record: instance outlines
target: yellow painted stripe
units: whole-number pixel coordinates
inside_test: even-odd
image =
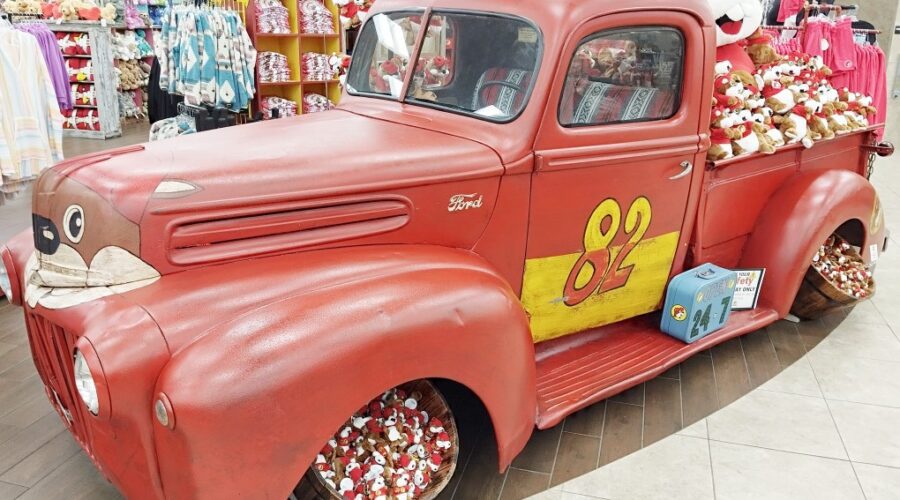
[[[580,257],[580,253],[526,260],[522,297],[522,301],[531,319],[531,329],[534,341],[539,342],[630,318],[656,310],[663,296],[679,239],[680,232],[674,232],[641,241],[623,262],[623,267],[635,265],[625,286],[602,294],[595,294],[576,306],[567,306],[564,302],[564,288],[569,273]],[[614,256],[621,247],[613,247],[612,252]]]

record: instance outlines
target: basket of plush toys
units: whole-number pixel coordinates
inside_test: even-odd
[[[318,454],[308,474],[309,483],[318,493],[337,499],[381,499],[430,500],[436,497],[449,482],[457,464],[458,442],[456,426],[448,404],[429,381],[416,381],[388,391],[373,400],[348,420]]]
[[[818,250],[813,258],[811,267],[807,270],[791,312],[795,316],[805,319],[815,319],[827,313],[869,298],[875,293],[875,286],[872,274],[861,257],[857,249],[838,235],[831,235]]]
[[[718,161],[745,154],[757,153],[772,154],[781,146],[799,143],[808,148],[818,141],[831,139],[836,136],[867,128],[876,111],[872,104],[872,98],[832,86],[829,79],[831,72],[820,57],[801,53],[779,56],[772,47],[770,37],[759,30],[747,42],[746,50],[756,67],[755,72],[733,69],[729,61],[717,63],[711,119],[711,147],[708,153],[708,161]]]

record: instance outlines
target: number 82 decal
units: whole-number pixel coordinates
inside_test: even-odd
[[[609,198],[601,202],[594,210],[588,221],[584,236],[584,251],[571,269],[565,285],[564,294],[566,306],[576,306],[595,294],[600,295],[626,285],[635,265],[624,265],[624,261],[644,237],[650,225],[652,214],[650,202],[646,197],[642,196],[634,200],[625,215],[623,224],[621,207],[617,200]],[[618,248],[610,247],[619,234],[621,228],[629,240]]]

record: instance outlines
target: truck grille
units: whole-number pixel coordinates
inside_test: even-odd
[[[85,424],[86,409],[82,403],[75,387],[73,371],[73,354],[76,337],[48,320],[29,311],[26,315],[29,339],[36,366],[45,386],[51,403],[60,415],[70,431],[76,439],[93,459],[93,455],[89,445],[88,430]]]

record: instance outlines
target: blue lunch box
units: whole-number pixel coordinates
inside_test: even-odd
[[[687,343],[691,343],[725,326],[730,314],[737,276],[736,272],[707,263],[678,275],[672,279],[668,286],[660,329],[666,333]]]

